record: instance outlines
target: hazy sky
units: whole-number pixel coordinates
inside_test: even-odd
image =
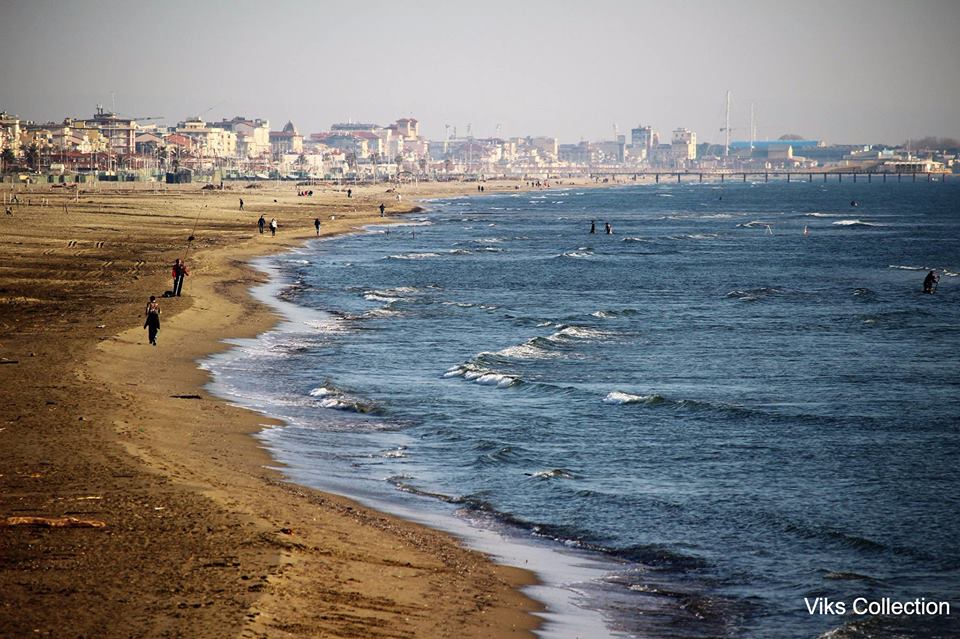
[[[91,115],[97,103],[131,116],[164,116],[167,125],[202,112],[209,121],[237,115],[268,118],[275,130],[291,119],[304,134],[328,129],[331,123],[349,119],[387,124],[404,115],[418,118],[426,135],[440,139],[447,123],[464,135],[470,122],[474,136],[492,136],[500,123],[503,135],[555,135],[563,141],[611,139],[615,123],[622,134],[641,123],[666,133],[679,126],[696,130],[700,141],[722,141],[725,91],[732,91],[731,125],[734,139],[748,137],[750,104],[754,102],[760,138],[795,133],[832,142],[897,142],[927,135],[960,137],[960,8],[958,0],[704,1],[687,2],[524,0],[501,1],[417,0],[223,2],[170,0],[0,0],[0,109],[39,121]]]

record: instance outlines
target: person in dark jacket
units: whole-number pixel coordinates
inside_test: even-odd
[[[172,268],[173,286],[173,294],[180,297],[185,276],[189,275],[186,265],[180,258],[177,258]]]
[[[156,300],[155,296],[151,296],[145,310],[146,318],[143,328],[148,329],[148,336],[150,344],[157,346],[156,340],[157,334],[160,328],[160,318],[161,310],[159,304]]]

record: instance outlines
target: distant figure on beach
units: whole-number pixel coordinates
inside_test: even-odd
[[[5,210],[5,214],[8,215],[13,215],[13,211],[11,206],[6,206]]]
[[[155,296],[151,296],[145,310],[146,318],[143,328],[148,329],[148,336],[150,344],[157,346],[156,337],[160,327],[160,318],[161,310]]]
[[[173,293],[177,296],[181,296],[181,292],[185,276],[189,275],[188,270],[184,262],[178,257],[172,267],[173,285]]]
[[[605,230],[606,234],[610,235],[613,234],[612,225],[611,227],[610,223],[605,223]]]
[[[260,234],[263,234],[266,223],[265,219],[263,215],[261,215],[258,220],[258,225]]]
[[[314,225],[316,230],[316,233],[319,238],[320,235],[321,222],[318,216],[314,221]]]
[[[348,198],[352,198],[352,189],[347,188],[347,196]]]
[[[592,220],[591,223],[590,231],[589,232],[590,234],[594,234],[596,233],[596,229],[595,220]]]
[[[385,204],[381,202],[381,204],[379,206],[380,216],[381,218],[384,217],[385,208]]]
[[[931,270],[926,276],[923,283],[923,292],[929,294],[935,293],[940,277],[936,274],[935,270]]]
[[[242,198],[240,198],[239,201],[239,210],[242,211],[244,210],[244,202]]]
[[[275,236],[278,227],[278,223],[276,219],[272,218],[270,222],[270,228],[272,236]]]

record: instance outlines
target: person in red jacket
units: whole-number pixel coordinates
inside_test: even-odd
[[[189,275],[188,270],[184,262],[179,258],[177,258],[173,266],[172,272],[173,282],[173,294],[180,297],[185,275]]]

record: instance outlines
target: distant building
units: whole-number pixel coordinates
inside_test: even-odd
[[[654,144],[654,133],[651,126],[639,126],[631,130],[631,143],[630,148],[632,157],[642,160],[649,158]]]
[[[315,133],[310,135],[311,141],[321,143],[330,148],[340,150],[348,154],[352,154],[357,158],[365,158],[369,156],[369,147],[367,139],[356,135],[351,132],[328,132],[324,133]]]
[[[257,158],[269,153],[271,149],[270,130],[269,120],[261,119],[249,119],[243,116],[237,116],[230,120],[225,119],[215,125],[218,128],[234,132],[237,136],[236,155],[242,158]]]
[[[401,118],[389,127],[397,135],[405,137],[403,138],[415,139],[419,138],[419,124],[417,120],[412,118]]]
[[[557,138],[553,137],[537,136],[539,137],[527,137],[525,141],[527,146],[536,151],[537,155],[546,160],[554,161],[558,158],[559,152],[559,146]]]
[[[201,118],[194,118],[179,124],[174,133],[189,138],[191,142],[191,146],[199,155],[217,158],[232,158],[236,156],[237,138],[236,133],[222,128],[209,126]]]
[[[595,143],[593,147],[597,154],[598,161],[606,163],[623,163],[625,156],[625,140],[616,140],[612,141],[603,141]]]
[[[673,131],[673,135],[671,143],[671,154],[673,159],[678,162],[697,159],[697,152],[696,133],[684,128],[678,128]]]
[[[271,149],[274,154],[295,153],[303,153],[303,137],[298,131],[292,122],[288,121],[282,131],[271,131],[269,137]]]
[[[745,149],[765,149],[772,145],[790,144],[796,152],[797,151],[813,148],[822,147],[823,143],[818,140],[766,140],[744,141],[731,141],[729,147],[730,151],[737,151]]]
[[[368,123],[359,123],[348,122],[344,123],[336,123],[331,126],[331,132],[351,132],[362,131],[375,132],[381,129],[382,127],[376,124]]]
[[[134,120],[118,116],[113,113],[105,111],[102,106],[98,104],[96,113],[88,124],[98,128],[107,141],[108,148],[111,152],[121,155],[135,154],[136,150],[136,138],[137,126]]]
[[[560,144],[558,152],[559,161],[574,164],[588,164],[591,159],[590,144],[584,140],[576,144]]]
[[[19,144],[20,132],[20,119],[16,116],[11,115],[4,112],[0,112],[0,150],[6,149],[10,149],[15,157],[19,157],[21,153]]]

